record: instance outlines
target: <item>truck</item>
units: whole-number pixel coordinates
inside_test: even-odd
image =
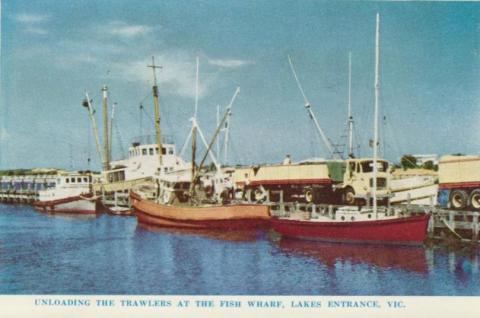
[[[373,158],[357,158],[344,160],[321,160],[282,164],[258,165],[247,167],[241,167],[236,169],[233,176],[237,194],[240,193],[248,199],[256,202],[268,200],[272,202],[278,201],[335,204],[363,204],[372,196],[373,180]],[[390,180],[390,174],[389,163],[384,160],[377,160],[377,198],[384,200],[390,196],[389,184]]]
[[[438,167],[439,181],[438,204],[442,207],[456,209],[465,209],[480,210],[480,156],[466,155],[457,156],[453,155],[441,156]]]

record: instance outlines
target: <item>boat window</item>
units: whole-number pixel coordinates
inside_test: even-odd
[[[356,172],[359,173],[361,172],[361,168],[360,170],[361,167],[359,163],[357,161],[356,166]]]
[[[67,178],[65,179],[66,183],[69,183],[69,178]]]
[[[75,183],[75,178],[71,178],[71,183]]]
[[[166,148],[164,147],[162,147],[162,155],[165,155],[166,153]]]
[[[80,183],[82,182],[82,178],[80,176],[78,179],[77,177],[77,182]]]
[[[170,155],[173,155],[174,153],[173,147],[169,147],[168,152]]]
[[[149,155],[154,155],[154,149],[153,148],[149,148]]]
[[[88,178],[86,177],[84,177],[83,180],[84,182],[88,182]]]
[[[167,166],[166,168],[165,166],[164,171],[167,172],[168,170]]]
[[[145,148],[143,149],[142,150],[142,155],[147,155],[147,149]]]

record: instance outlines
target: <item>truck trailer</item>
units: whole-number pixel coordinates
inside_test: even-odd
[[[241,192],[251,200],[258,201],[268,200],[274,202],[281,200],[285,202],[296,202],[339,204],[355,204],[364,203],[372,196],[373,178],[373,159],[369,158],[357,158],[359,159],[310,161],[288,164],[258,165],[254,166],[237,168],[234,173],[234,180],[237,192]],[[390,176],[390,171],[388,162],[384,160],[377,160],[377,198],[382,199],[388,198],[390,194],[389,186]]]

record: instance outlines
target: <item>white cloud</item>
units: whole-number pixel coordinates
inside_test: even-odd
[[[225,68],[236,68],[251,64],[255,64],[253,63],[255,62],[247,60],[231,59],[209,59],[208,62],[213,65]]]
[[[119,21],[115,21],[108,24],[106,28],[109,34],[126,38],[131,38],[139,36],[145,35],[151,32],[152,28],[148,26],[144,25],[134,25]]]
[[[157,81],[160,89],[172,93],[189,98],[194,98],[195,94],[195,69],[196,71],[195,59],[183,53],[177,53],[175,54],[165,54],[156,57],[156,64],[162,66],[162,70],[157,70]],[[127,80],[138,80],[152,84],[153,79],[152,70],[146,66],[151,64],[151,60],[145,59],[121,64],[117,64],[112,71],[112,73],[122,74],[121,76]],[[200,70],[199,91],[199,96],[201,97],[206,94],[214,76],[211,74],[203,76]]]
[[[9,139],[10,139],[11,135],[8,133],[4,127],[3,126],[0,130],[0,141],[5,141]]]
[[[18,22],[23,25],[23,32],[38,35],[44,35],[48,33],[47,29],[42,25],[49,20],[49,16],[45,15],[35,14],[31,14],[23,13],[15,16],[14,19]]]
[[[48,32],[45,28],[33,26],[28,26],[23,29],[24,32],[33,34],[42,35],[48,34]]]
[[[15,20],[21,23],[26,24],[35,24],[44,22],[48,20],[50,16],[37,14],[31,14],[23,13],[15,16]]]

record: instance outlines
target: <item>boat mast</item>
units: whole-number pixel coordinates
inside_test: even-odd
[[[348,90],[348,157],[350,158],[354,158],[353,147],[353,128],[354,122],[351,110],[351,52],[349,52],[349,64]]]
[[[94,112],[89,95],[87,91],[85,91],[85,98],[82,104],[82,105],[88,109],[88,112],[90,120],[92,124],[93,135],[95,140],[97,154],[101,163],[103,160],[102,152],[101,150],[98,131],[94,115]]]
[[[194,186],[196,171],[195,163],[196,155],[196,146],[197,124],[198,100],[199,76],[199,58],[197,55],[196,60],[196,66],[195,89],[195,99],[194,112],[194,116],[192,120],[192,128],[191,132],[192,144],[191,176],[190,191],[190,200],[192,200],[195,194],[195,186]]]
[[[160,170],[161,172],[162,160],[162,146],[161,135],[160,120],[160,116],[158,96],[158,89],[156,75],[156,68],[161,69],[163,66],[156,66],[154,56],[152,56],[152,65],[148,65],[146,66],[152,68],[153,76],[154,81],[152,89],[154,105],[154,116],[156,136],[156,141],[158,148],[158,154],[159,158]]]
[[[226,165],[228,160],[228,150],[229,134],[230,118],[231,112],[229,112],[228,116],[225,122],[224,133],[224,165]]]
[[[217,104],[216,122],[217,127],[219,125],[220,117],[219,119],[220,115],[220,105]],[[220,148],[219,139],[217,139],[216,142],[216,152],[217,156],[220,156]]]
[[[373,197],[373,207],[376,218],[378,218],[377,203],[377,167],[378,145],[378,120],[379,98],[379,91],[380,87],[379,80],[379,56],[380,52],[379,50],[380,24],[380,20],[379,13],[377,13],[376,18],[376,26],[375,49],[375,81],[374,85],[375,89],[374,119],[374,130],[373,153],[373,187],[372,191]]]
[[[109,142],[109,153],[110,161],[112,158],[112,153],[113,137],[113,133],[114,119],[115,109],[117,105],[117,104],[115,101],[112,106],[112,110],[110,119],[110,123]]]
[[[312,119],[318,132],[320,135],[325,145],[328,150],[330,156],[333,158],[335,154],[335,152],[332,145],[321,128],[319,123],[311,107],[311,105],[305,94],[297,75],[292,61],[290,56],[288,54],[288,59],[291,69],[291,70],[296,81],[298,87],[304,99],[304,106],[308,113],[310,118]]]
[[[103,125],[103,171],[106,171],[110,169],[110,161],[109,140],[108,117],[108,88],[105,84],[101,89],[103,98],[102,99],[102,103]]]
[[[190,186],[189,193],[190,191],[190,197],[192,197],[193,192],[195,183],[206,159],[207,157],[211,152],[212,147],[222,127],[226,121],[231,112],[231,109],[235,100],[237,96],[240,92],[240,87],[237,87],[237,88],[231,100],[229,105],[228,105],[222,118],[219,125],[218,125],[212,138],[210,142],[207,147],[206,151],[202,158],[198,167],[198,168],[192,178],[192,182]]]

